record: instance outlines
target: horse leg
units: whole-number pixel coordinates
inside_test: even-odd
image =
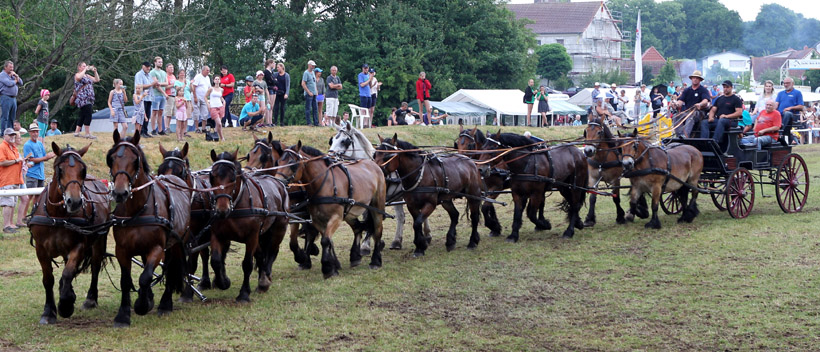
[[[583,199],[585,195],[584,191],[576,188],[562,188],[560,192],[565,199],[566,205],[565,205],[567,214],[568,226],[563,235],[564,238],[573,238],[575,229],[583,229],[584,225],[580,217],[580,211],[583,204]]]
[[[173,291],[183,291],[187,287],[186,282],[187,273],[184,250],[184,242],[180,241],[164,251],[164,256],[163,271],[165,278],[165,287],[159,303],[157,312],[160,317],[173,312]]]
[[[419,209],[414,209],[408,208],[413,218],[414,244],[416,247],[413,254],[413,257],[420,257],[424,255],[429,243],[423,234],[422,228],[428,216],[432,213],[435,208],[435,203],[426,203]]]
[[[645,228],[661,229],[661,224],[657,214],[660,198],[662,194],[662,187],[660,183],[655,183],[652,187],[652,203],[651,207],[652,211],[651,219],[646,225],[645,223]]]
[[[339,262],[334,249],[333,250],[332,236],[341,224],[341,215],[334,213],[328,221],[325,230],[322,234],[322,238],[321,242],[322,246],[322,256],[321,260],[322,266],[322,272],[325,279],[338,275],[338,270],[341,265]]]
[[[528,198],[514,192],[513,194],[514,206],[514,215],[511,234],[507,237],[506,242],[516,243],[519,239],[519,231],[522,225],[522,218],[524,209],[527,204]]]
[[[489,237],[499,237],[502,229],[497,217],[493,203],[485,202],[481,205],[480,209],[485,221],[484,223],[486,227],[490,230]]]
[[[593,193],[590,195],[589,204],[589,209],[586,217],[584,223],[584,227],[593,227],[596,223],[595,207],[597,199],[597,195]],[[617,197],[614,197],[615,203],[618,210],[620,211],[619,216],[620,219],[623,220],[623,211],[620,207],[619,202]]]
[[[107,233],[105,234],[101,234],[92,245],[91,272],[91,282],[87,294],[86,299],[81,308],[81,309],[86,310],[96,308],[98,304],[97,302],[98,298],[98,281],[99,275],[105,256],[106,239]]]
[[[139,280],[138,296],[134,304],[134,312],[139,315],[145,315],[153,309],[154,305],[153,293],[151,285],[152,281],[153,281],[155,268],[159,267],[159,264],[163,257],[163,248],[160,246],[155,246],[144,258],[144,268]]]
[[[645,196],[642,195],[638,200],[637,206],[635,209],[636,213],[634,214],[636,215],[640,218],[644,219],[649,217],[649,207]]]
[[[681,216],[678,220],[679,223],[684,222],[691,223],[694,219],[699,213],[697,206],[697,197],[698,193],[697,190],[691,190],[684,184],[678,191],[681,202],[681,204],[686,205]],[[688,192],[692,192],[692,200],[687,204]]]
[[[212,236],[211,244],[212,248],[211,259],[210,263],[212,268],[214,271],[214,286],[221,290],[225,290],[229,289],[231,285],[231,281],[227,276],[225,270],[225,264],[224,260],[229,249],[230,242],[222,243],[217,240],[216,236]]]
[[[77,273],[78,267],[82,261],[83,251],[83,244],[78,244],[69,252],[67,261],[60,280],[59,285],[60,298],[57,306],[59,315],[64,318],[67,318],[74,314],[74,304],[76,300],[76,295],[73,289],[72,282]]]
[[[265,280],[260,272],[260,280],[259,285],[257,288],[257,292],[267,292],[272,282],[272,266],[278,256],[280,246],[285,236],[287,228],[287,218],[282,217],[281,219],[281,224],[274,223],[270,230],[272,240],[270,246],[268,257],[264,267],[265,271]]]
[[[350,267],[352,268],[357,266],[361,264],[361,260],[363,255],[362,251],[362,247],[364,247],[364,244],[361,240],[361,235],[363,231],[363,227],[367,226],[356,219],[352,219],[354,220],[346,221],[353,231],[354,236],[352,246],[350,250]],[[370,251],[370,246],[368,243],[367,248],[369,254]],[[370,221],[365,215],[365,222]]]
[[[243,282],[239,291],[239,293],[235,300],[239,303],[250,303],[250,287],[249,280],[253,270],[254,265],[254,255],[259,248],[259,236],[252,236],[245,244],[245,254],[242,262],[243,276]]]
[[[198,290],[207,290],[212,288],[212,285],[210,277],[210,270],[208,265],[210,258],[210,248],[204,248],[199,255],[201,258],[203,267],[202,268],[202,275],[200,283],[198,285]],[[196,256],[192,256],[194,259],[194,270],[189,272],[195,272],[196,264]]]
[[[389,249],[394,250],[400,250],[402,249],[404,221],[405,221],[405,213],[403,205],[394,205],[395,218],[396,224],[396,230],[393,241],[391,243]]]
[[[636,188],[632,185],[629,189],[628,193],[630,197],[630,208],[625,216],[625,220],[630,222],[634,221],[634,218],[637,214],[639,205],[638,201],[643,197],[642,193]]]
[[[289,226],[290,230],[290,239],[289,244],[290,248],[294,255],[294,261],[298,264],[300,269],[311,269],[311,263],[310,258],[304,250],[298,245],[299,225],[297,224],[292,224]],[[303,225],[306,226],[313,226],[308,224]]]
[[[370,210],[370,216],[372,220],[370,230],[372,231],[374,242],[374,248],[371,257],[371,261],[369,265],[370,269],[376,269],[382,267],[382,252],[385,246],[383,239],[383,216],[377,212]],[[381,205],[377,204],[370,204],[372,205],[384,209],[383,200]]]
[[[467,200],[468,204],[471,223],[471,233],[470,240],[467,247],[469,249],[473,249],[477,247],[480,240],[480,236],[477,230],[479,222],[481,202],[477,200],[471,200]]]
[[[544,193],[537,192],[531,195],[529,203],[526,209],[527,216],[534,225],[535,223],[535,230],[538,231],[547,230],[551,229],[551,225],[548,220],[543,220],[538,218],[538,213],[540,209],[542,209],[545,198]]]
[[[620,180],[616,180],[613,184],[615,194],[612,198],[614,203],[616,207],[616,224],[626,224],[625,213],[620,203],[620,190],[619,192],[620,184]],[[590,195],[590,207],[593,206],[596,195],[594,193]],[[586,226],[586,222],[584,225]]]
[[[424,220],[422,229],[424,236],[425,239],[428,245],[430,244],[432,240],[431,229],[429,223],[429,216]]]
[[[121,304],[117,315],[114,320],[114,327],[126,327],[130,326],[131,306],[131,300],[130,295],[133,284],[130,276],[131,274],[131,254],[127,252],[118,245],[115,250],[118,263],[121,269],[120,287],[121,291]]]
[[[441,206],[446,210],[450,218],[450,225],[448,231],[446,235],[446,240],[445,245],[448,252],[455,249],[456,243],[456,238],[457,234],[456,229],[458,222],[459,213],[452,201],[453,200],[449,200],[441,202]]]
[[[43,275],[42,279],[42,283],[45,290],[45,299],[44,310],[41,316],[39,323],[44,325],[49,324],[53,324],[57,322],[56,313],[56,308],[53,291],[54,282],[53,269],[51,259],[52,259],[46,252],[45,248],[42,248],[38,242],[36,251]]]

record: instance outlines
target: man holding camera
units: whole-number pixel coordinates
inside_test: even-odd
[[[16,118],[17,106],[16,97],[18,93],[19,87],[22,87],[23,83],[22,79],[14,71],[14,65],[12,61],[5,61],[2,72],[0,72],[0,130],[4,130],[9,127],[11,127],[13,122]]]

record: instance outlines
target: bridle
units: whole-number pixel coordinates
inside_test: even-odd
[[[126,191],[129,196],[130,197],[135,179],[139,175],[140,171],[147,172],[146,170],[142,170],[142,159],[140,149],[135,145],[126,141],[121,141],[112,148],[112,150],[117,149],[117,152],[110,154],[107,161],[112,182],[111,183],[112,187],[118,176],[122,174],[128,178],[128,182]],[[124,170],[120,170],[115,173],[111,174],[110,168],[113,164],[114,158],[120,158],[124,156],[124,151],[126,148],[131,149],[136,156],[136,171],[134,176]]]
[[[258,152],[260,148],[264,150],[267,154],[263,153],[259,160],[263,168],[265,162],[270,161],[272,165],[275,160],[272,160],[273,148],[265,142],[260,141],[256,141],[254,146],[248,154],[247,159],[250,160],[250,153]],[[246,168],[250,169],[247,165]]]
[[[159,166],[162,167],[166,162],[169,164],[177,163],[181,167],[182,171],[180,178],[186,181],[190,175],[188,160],[173,156],[168,156],[164,158],[163,164]]]
[[[291,175],[286,175],[277,170],[275,177],[279,179],[284,180],[286,185],[291,183],[296,177],[296,172],[298,168],[300,163],[295,163],[290,166],[291,171]],[[283,156],[291,154],[298,160],[296,161],[302,161],[308,159],[297,152],[289,148],[283,151]],[[281,175],[282,177],[277,177]]]
[[[227,198],[229,203],[229,212],[232,212],[235,208],[236,204],[241,196],[244,186],[244,182],[239,181],[244,177],[244,175],[234,162],[227,160],[217,160],[212,166],[210,171],[211,185],[215,185],[213,179],[215,170],[218,166],[223,165],[231,170],[234,176],[234,180],[230,183],[223,186],[229,186],[227,185],[235,186],[235,183],[239,182],[240,184],[240,188],[233,187],[232,192],[215,194],[211,198],[211,208],[215,213],[217,200],[221,198]]]
[[[355,140],[351,134],[342,128],[332,140],[331,138],[331,148],[333,144],[332,141],[339,138],[340,134],[344,134],[346,138],[341,141],[341,145],[345,148],[340,151],[334,151],[335,154],[340,155],[344,155],[349,149],[355,145]]]
[[[78,152],[71,150],[63,151],[60,156],[55,162],[54,167],[57,180],[57,186],[62,195],[63,200],[62,205],[64,209],[68,210],[67,205],[68,195],[66,191],[71,184],[76,183],[80,189],[81,207],[85,208],[86,199],[82,191],[84,188],[84,181],[87,169],[87,166],[82,159],[82,157]],[[74,167],[78,161],[82,167],[81,178],[84,180],[71,180],[64,184],[62,182],[62,171],[60,167],[68,159],[68,167]],[[52,205],[56,205],[60,203],[52,203]]]
[[[465,131],[460,132],[456,140],[457,140],[457,144],[458,146],[458,141],[464,139],[462,138],[466,138],[470,140],[472,142],[466,143],[467,145],[466,150],[475,150],[477,147],[476,140],[474,136],[469,134],[469,132],[465,130]]]

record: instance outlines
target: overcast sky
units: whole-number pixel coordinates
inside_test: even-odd
[[[805,17],[812,18],[820,20],[820,1],[816,0],[718,0],[731,10],[737,11],[743,21],[754,21],[760,9],[760,6],[764,4],[775,3],[790,9],[797,13],[801,14]],[[532,3],[534,0],[510,0],[510,3]],[[575,1],[601,1],[599,0],[572,0]]]

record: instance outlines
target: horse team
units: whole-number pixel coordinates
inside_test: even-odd
[[[244,243],[243,279],[236,301],[250,302],[250,277],[255,267],[258,273],[257,292],[266,292],[272,283],[271,269],[286,233],[290,230],[290,248],[300,268],[311,268],[311,256],[321,254],[321,270],[325,278],[337,275],[341,266],[334,248],[333,234],[346,222],[354,234],[350,252],[350,267],[357,266],[370,253],[370,269],[382,267],[383,223],[387,202],[403,201],[412,218],[414,257],[423,256],[431,241],[428,218],[440,204],[451,218],[445,241],[447,251],[455,249],[459,212],[453,200],[464,197],[471,229],[467,249],[476,248],[480,241],[478,226],[482,214],[491,237],[500,236],[502,229],[493,205],[495,198],[509,188],[514,204],[513,224],[507,240],[517,243],[524,213],[537,230],[550,230],[552,225],[544,216],[545,194],[556,191],[562,196],[561,209],[567,213],[568,224],[562,235],[570,239],[577,229],[595,226],[595,197],[602,182],[615,186],[616,195],[622,177],[630,178],[630,208],[625,213],[615,195],[616,223],[650,215],[643,194],[651,194],[652,220],[645,226],[659,229],[657,210],[662,193],[671,192],[686,205],[689,191],[693,194],[679,221],[691,222],[697,214],[696,187],[704,163],[699,152],[686,145],[657,147],[638,137],[616,138],[601,121],[591,121],[584,132],[583,151],[576,142],[552,145],[511,133],[486,134],[477,129],[462,129],[454,142],[455,153],[432,153],[395,136],[381,138],[375,148],[361,132],[348,125],[338,127],[327,154],[300,142],[287,148],[270,134],[255,141],[247,154],[211,151],[211,168],[192,172],[187,159],[188,145],[179,150],[160,149],[164,159],[154,175],[139,144],[141,136],[123,137],[114,131],[112,148],[105,155],[110,174],[108,187],[89,174],[82,158],[90,145],[78,150],[51,143],[56,156],[53,178],[34,207],[29,225],[42,271],[46,300],[40,324],[51,324],[73,314],[75,300],[72,279],[89,266],[93,277],[83,309],[96,308],[98,275],[106,259],[105,251],[109,228],[113,227],[116,259],[121,269],[120,289],[123,293],[114,326],[131,325],[131,291],[138,293],[132,310],[140,316],[154,309],[153,285],[162,280],[165,284],[157,311],[161,316],[173,310],[172,293],[181,293],[180,302],[192,301],[195,281],[199,281],[198,289],[230,289],[231,283],[225,272],[225,261],[232,242]],[[59,302],[54,305],[52,261],[60,256],[66,263],[59,284]],[[402,249],[402,229],[399,225],[390,249]],[[584,222],[580,214],[587,193],[591,193],[590,210]],[[143,267],[136,286],[132,281],[131,264]],[[305,214],[311,221],[289,223],[295,213]],[[395,205],[401,225],[404,217],[402,205]],[[194,276],[200,258],[203,266],[201,278]],[[211,282],[209,263],[214,275]],[[314,243],[319,238],[321,249]]]

